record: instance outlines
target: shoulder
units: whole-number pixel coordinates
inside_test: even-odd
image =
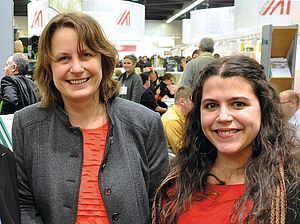
[[[143,118],[154,117],[158,115],[158,113],[156,113],[148,109],[140,104],[136,103],[132,101],[117,97],[117,98],[112,101],[109,108],[110,112],[119,116],[125,119],[130,119],[138,117]]]
[[[6,75],[2,77],[1,82],[1,83],[4,82],[13,82],[15,78],[14,76],[8,76]]]
[[[13,121],[18,120],[18,122],[20,122],[23,127],[28,125],[37,123],[43,120],[48,118],[50,115],[49,110],[40,106],[42,105],[39,103],[35,103],[20,110],[16,112],[15,112]]]
[[[0,145],[0,156],[4,153],[12,154],[10,150],[5,146],[1,144]]]
[[[117,97],[117,98],[113,100],[108,108],[108,111],[111,117],[118,119],[126,123],[133,125],[145,125],[145,126],[149,125],[152,121],[159,120],[160,120],[160,115],[157,113],[145,107],[140,104],[124,99]]]
[[[5,146],[1,144],[0,145],[0,157],[3,158],[8,158],[6,159],[13,162],[14,158],[14,156],[11,150]]]
[[[132,79],[137,80],[141,80],[141,76],[135,73],[134,73],[131,75]]]
[[[167,122],[172,121],[176,121],[180,119],[180,118],[177,113],[175,107],[177,105],[173,105],[172,107],[167,110],[167,112],[165,112],[162,116],[162,120]]]

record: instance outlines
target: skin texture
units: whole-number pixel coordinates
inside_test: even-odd
[[[292,100],[289,95],[289,91],[284,91],[279,94],[279,95],[281,107],[284,113],[288,120],[289,119],[294,115],[294,113],[297,111],[298,107],[297,103]]]
[[[6,75],[11,75],[14,71],[16,66],[15,65],[13,62],[13,56],[11,56],[7,59],[5,67],[3,68],[5,76]]]
[[[213,76],[204,83],[201,111],[201,118],[202,128],[206,137],[209,139],[218,150],[216,162],[216,166],[222,161],[223,165],[228,164],[230,167],[237,163],[242,165],[252,155],[252,143],[259,131],[261,124],[261,111],[258,99],[257,99],[251,86],[245,79],[240,77],[222,78],[218,76]]]
[[[51,65],[53,76],[53,80],[56,87],[60,92],[63,99],[64,103],[68,105],[83,102],[90,101],[99,102],[99,91],[98,89],[102,78],[102,72],[100,56],[88,49],[84,43],[83,49],[79,51],[78,46],[78,34],[71,28],[61,28],[54,33],[52,40],[52,45],[51,52],[54,60]]]

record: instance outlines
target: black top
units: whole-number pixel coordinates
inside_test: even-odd
[[[15,159],[12,153],[9,149],[4,146],[0,144],[0,216],[2,224],[16,224],[20,223],[18,203],[17,178],[16,173],[16,166]]]
[[[164,82],[160,82],[159,85],[156,86],[155,93],[157,89],[160,88],[160,94],[159,94],[161,98],[165,96],[166,95],[170,98],[174,98],[174,94],[171,94],[171,93],[167,86]],[[157,102],[159,106],[164,108],[168,108],[168,107],[165,103],[160,100],[157,101]]]
[[[162,97],[164,97],[166,95],[170,98],[174,98],[174,94],[171,94],[170,90],[168,89],[166,84],[164,82],[160,82],[158,86],[157,84],[155,91],[159,88],[161,89],[159,90],[161,90],[159,95]]]
[[[39,100],[37,92],[37,88],[33,81],[29,79],[24,75],[13,75],[11,76],[4,76],[1,81],[1,99],[3,102],[2,110],[1,114],[13,114],[14,112],[34,103],[37,103]]]
[[[153,93],[149,87],[148,89],[144,89],[144,91],[141,98],[141,104],[154,111],[155,111],[155,108],[159,106],[158,105],[155,99],[155,97]]]

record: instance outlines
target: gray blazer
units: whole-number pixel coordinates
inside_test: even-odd
[[[75,223],[77,214],[78,198],[82,168],[83,140],[82,132],[79,128],[71,126],[67,115],[58,105],[48,109],[41,108],[39,104],[34,104],[15,113],[13,124],[13,147],[17,162],[20,204],[21,222],[31,224],[37,223],[66,224]],[[168,156],[166,142],[159,114],[155,113],[140,105],[117,97],[113,102],[108,103],[107,110],[110,120],[104,158],[99,171],[99,185],[109,218],[111,223],[129,224],[134,223],[139,224],[150,223],[152,201],[155,190],[168,171]]]
[[[142,94],[143,94],[143,85],[142,80],[140,76],[134,72],[132,73],[127,77],[126,76],[126,72],[122,74],[121,74],[117,81],[119,81],[121,86],[126,86],[127,88],[127,94],[125,95],[120,95],[121,98],[127,99],[137,103],[140,103]]]

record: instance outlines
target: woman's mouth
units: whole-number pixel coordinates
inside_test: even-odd
[[[236,129],[234,130],[216,130],[215,133],[216,131],[218,135],[221,136],[229,136],[235,133],[239,132],[240,131]]]
[[[84,78],[82,79],[77,79],[71,80],[67,80],[67,82],[73,85],[78,85],[86,82],[91,78]]]

